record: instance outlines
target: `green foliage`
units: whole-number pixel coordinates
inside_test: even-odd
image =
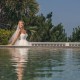
[[[40,42],[49,42],[49,41],[53,42],[53,41],[57,42],[62,41],[60,42],[67,41],[67,36],[64,29],[63,30],[63,25],[61,24],[56,25],[58,26],[54,26],[52,23],[52,13],[53,12],[49,13],[46,17],[42,14],[35,17],[31,19],[31,23],[30,23],[33,29],[31,29],[31,35],[29,40],[32,41],[33,41],[37,42],[35,41]],[[27,29],[29,29],[28,27]]]
[[[50,41],[55,42],[66,42],[67,40],[67,34],[65,33],[65,29],[64,29],[62,24],[61,23],[59,24],[58,25],[53,27],[51,31],[51,36],[52,34],[51,39]]]
[[[72,34],[68,39],[69,41],[74,42],[79,42],[80,40],[80,26],[76,27],[78,28],[73,28],[73,30]]]
[[[53,25],[52,26],[51,19],[50,21],[51,17],[50,19],[46,17],[44,16],[43,15],[42,13],[41,15],[33,17],[31,20],[31,24],[30,22],[31,26],[32,26],[34,27],[32,28],[36,28],[31,30],[31,34],[30,41],[39,41],[37,42],[42,41],[49,41],[49,35],[48,35],[50,31],[50,29],[51,29]],[[50,12],[50,14],[51,14],[51,13]],[[37,27],[35,27],[35,26],[36,26]],[[45,37],[44,38],[44,36],[45,36]]]
[[[11,36],[11,34],[14,32],[12,31],[1,29],[0,29],[0,45],[4,44],[2,45],[7,44],[8,44],[8,41]]]
[[[37,4],[36,0],[0,0],[0,22],[2,23],[11,24],[13,26],[19,21],[17,20],[23,19],[23,15],[25,18],[29,17],[29,18],[35,15],[39,10],[38,3]]]
[[[47,42],[51,41],[51,42],[55,41],[56,42],[60,42],[67,41],[67,36],[64,29],[63,25],[61,23],[56,26],[55,27],[52,23],[52,12],[48,14],[47,15],[47,16],[42,15],[44,14],[38,15],[35,14],[39,11],[39,6],[37,2],[35,1],[37,0],[0,0],[0,23],[10,24],[9,25],[13,28],[9,28],[13,30],[14,27],[12,26],[15,26],[20,19],[24,20],[25,24],[25,28],[26,28],[29,35],[28,38],[29,41],[38,42]],[[0,44],[7,44],[9,38],[12,33],[12,31],[0,29]]]

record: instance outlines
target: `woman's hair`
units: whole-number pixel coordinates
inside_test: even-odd
[[[24,25],[24,21],[23,20],[19,20],[18,23],[21,22],[23,22]]]

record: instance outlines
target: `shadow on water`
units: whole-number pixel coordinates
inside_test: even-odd
[[[80,73],[79,69],[80,71],[80,50],[66,49],[62,50],[64,49],[58,49],[60,50],[56,49],[57,50],[51,49],[41,49],[35,48],[37,49],[33,48],[32,49],[26,48],[11,48],[9,49],[0,49],[0,80],[54,80],[52,79],[57,80],[78,80],[80,79],[79,75]]]

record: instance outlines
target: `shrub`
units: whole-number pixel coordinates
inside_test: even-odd
[[[3,29],[0,29],[0,45],[4,45],[8,44],[9,39],[13,33],[14,31],[7,30]]]

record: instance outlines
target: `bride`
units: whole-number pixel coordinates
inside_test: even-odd
[[[10,45],[23,46],[30,46],[31,45],[26,39],[28,35],[26,32],[26,30],[24,28],[24,23],[21,19],[18,23],[18,26],[15,32],[10,39],[9,42]]]

